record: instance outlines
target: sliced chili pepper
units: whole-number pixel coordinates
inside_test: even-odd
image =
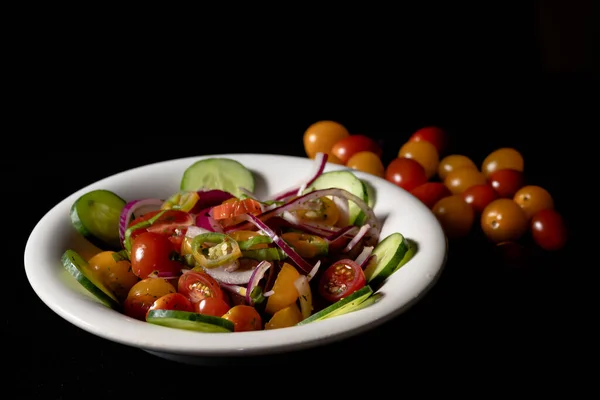
[[[284,260],[287,256],[280,248],[276,247],[272,247],[268,248],[264,248],[247,250],[242,251],[243,258],[244,257],[250,258],[261,261],[263,260],[272,261]]]
[[[214,268],[231,262],[241,257],[242,253],[238,244],[235,240],[226,234],[214,232],[200,234],[194,237],[191,247],[193,256],[197,263],[206,268]],[[210,244],[207,248],[204,244]]]

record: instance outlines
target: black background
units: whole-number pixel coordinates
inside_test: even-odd
[[[7,214],[4,276],[9,291],[3,311],[5,322],[2,337],[10,350],[8,381],[24,394],[43,399],[66,399],[124,394],[159,399],[202,392],[256,377],[259,395],[276,395],[269,385],[287,373],[292,394],[297,385],[314,385],[322,367],[330,373],[352,364],[350,379],[382,379],[411,373],[434,381],[456,373],[460,382],[482,373],[508,386],[542,373],[559,373],[565,379],[581,365],[573,357],[586,357],[584,324],[592,318],[583,312],[589,293],[582,289],[594,261],[574,261],[576,244],[582,241],[579,216],[585,206],[584,152],[597,132],[597,65],[591,60],[591,27],[575,17],[588,18],[576,2],[568,9],[543,9],[530,2],[460,8],[425,2],[413,7],[326,12],[316,8],[307,12],[271,9],[267,20],[234,15],[209,30],[207,16],[197,29],[149,27],[116,34],[106,27],[86,33],[57,26],[32,38],[27,57],[12,60],[21,77],[7,112],[16,123],[3,147],[3,203]],[[504,145],[516,148],[524,154],[527,181],[549,188],[568,223],[570,238],[567,248],[553,255],[531,248],[525,261],[515,266],[496,258],[484,241],[474,238],[451,245],[448,264],[440,281],[424,299],[399,318],[367,334],[334,345],[268,360],[256,359],[251,367],[192,367],[163,360],[142,351],[103,340],[65,322],[38,299],[23,273],[23,251],[29,234],[42,215],[69,194],[108,175],[156,161],[203,154],[234,153],[268,153],[304,156],[302,134],[311,123],[325,118],[340,121],[353,133],[369,134],[384,145],[384,163],[388,163],[414,130],[431,123],[445,128],[450,136],[450,152],[468,155],[479,164],[489,152]],[[251,386],[238,388],[241,396],[254,393]]]

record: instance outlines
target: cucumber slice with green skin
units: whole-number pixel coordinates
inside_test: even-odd
[[[103,284],[97,280],[87,261],[76,252],[70,249],[65,251],[61,257],[61,261],[64,268],[86,289],[105,305],[116,310],[120,308],[120,303],[113,292]]]
[[[398,266],[402,261],[409,248],[408,242],[401,233],[394,232],[378,243],[373,250],[372,255],[376,256],[373,262],[368,265],[365,269],[365,278],[369,284],[376,288],[396,270]]]
[[[121,211],[126,206],[126,201],[112,191],[99,189],[91,191],[79,197],[73,204],[70,210],[70,217],[72,224],[78,232],[93,244],[101,249],[117,250],[122,248],[120,241],[119,230],[119,222]]]
[[[335,188],[343,189],[353,194],[362,199],[366,199],[365,187],[360,179],[350,171],[346,170],[336,170],[323,173],[309,186],[304,190],[303,194],[316,190]],[[360,219],[358,219],[362,213],[361,209],[353,202],[349,200],[349,224],[360,224]]]
[[[379,293],[374,293],[362,302],[355,307],[353,311],[356,311],[367,307],[377,302],[383,297],[383,293],[377,292]]]
[[[156,310],[149,310],[146,321],[153,324],[174,328],[202,332],[234,332],[234,323],[227,319],[215,316],[201,314],[187,311],[175,310],[156,309]]]
[[[368,285],[366,285],[359,289],[348,296],[341,299],[298,323],[296,325],[304,325],[311,322],[318,321],[345,314],[353,311],[373,294],[373,289]]]
[[[417,250],[417,244],[413,241],[409,239],[406,239],[407,245],[408,245],[408,249],[405,254],[401,261],[394,270],[393,272],[394,272],[399,269],[409,261],[413,258]]]
[[[241,197],[244,193],[239,189],[241,187],[251,192],[254,190],[255,181],[252,172],[239,162],[235,160],[227,158],[208,158],[196,162],[191,165],[184,171],[180,185],[180,190],[185,191],[212,190],[216,189],[226,191],[237,197]]]

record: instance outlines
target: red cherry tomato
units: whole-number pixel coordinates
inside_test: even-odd
[[[140,234],[144,232],[154,232],[169,236],[175,250],[177,251],[181,248],[181,244],[187,230],[187,227],[195,223],[195,218],[193,214],[177,209],[170,209],[166,210],[157,210],[146,213],[138,217],[131,222],[127,227],[132,227],[139,223],[146,221],[153,217],[157,214],[164,211],[164,213],[150,226],[137,229],[132,232],[130,237],[132,241]]]
[[[176,293],[169,293],[162,296],[155,300],[148,310],[146,314],[146,318],[149,311],[154,309],[173,310],[186,311],[193,312],[194,308],[191,302],[185,296],[180,293],[174,292]]]
[[[439,182],[427,182],[418,186],[409,192],[418,198],[430,209],[441,199],[452,194],[448,188],[443,183]]]
[[[216,316],[221,317],[230,310],[230,306],[227,302],[220,298],[214,297],[208,297],[203,299],[199,302],[195,303],[193,307],[195,312],[202,314]]]
[[[386,168],[385,175],[386,180],[410,192],[412,190],[428,181],[425,169],[418,162],[413,159],[401,157],[397,157],[390,162]]]
[[[481,214],[487,205],[491,202],[499,197],[498,193],[494,189],[491,185],[487,184],[477,184],[479,185],[474,185],[468,188],[461,194],[464,200],[473,207],[474,211],[478,214]]]
[[[131,250],[131,266],[133,273],[142,279],[144,279],[152,275],[156,275],[160,277],[170,277],[177,276],[185,265],[171,257],[174,251],[172,243],[167,236],[154,232],[143,232],[133,240]]]
[[[531,230],[534,241],[542,248],[546,250],[552,251],[561,249],[566,244],[567,238],[566,226],[563,217],[554,209],[544,209],[537,212],[532,216],[531,223]]]
[[[164,279],[160,278],[147,278],[139,281],[129,290],[127,297],[123,305],[123,310],[124,314],[133,318],[144,321],[148,310],[154,304],[155,300],[169,293],[175,293],[176,289],[171,283]]]
[[[360,265],[350,259],[342,259],[337,261],[326,269],[320,279],[318,290],[323,299],[331,303],[341,299],[351,294],[357,290],[365,286],[366,282],[365,275]]]
[[[382,149],[378,143],[373,139],[365,135],[358,134],[354,134],[338,140],[332,147],[331,152],[334,155],[345,165],[354,154],[363,151],[370,151],[381,157],[382,153]]]
[[[199,271],[188,271],[183,274],[180,277],[177,284],[177,291],[185,296],[193,303],[197,303],[206,298],[211,297],[219,298],[224,301],[227,301],[227,297],[216,280],[205,272]]]
[[[416,131],[409,137],[409,141],[426,141],[434,145],[439,154],[442,154],[445,150],[447,143],[447,135],[445,131],[438,127],[434,126],[426,126]]]
[[[261,330],[263,329],[263,325],[261,316],[255,308],[248,305],[241,304],[233,307],[226,312],[222,317],[234,323],[234,332],[252,331]]]
[[[488,177],[488,181],[501,198],[512,198],[517,192],[520,189],[524,186],[524,176],[522,171],[511,169],[502,169],[492,172]]]

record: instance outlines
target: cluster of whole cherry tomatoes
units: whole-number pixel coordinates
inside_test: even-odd
[[[562,216],[556,209],[552,195],[543,187],[526,183],[524,177],[524,160],[522,154],[514,148],[506,147],[497,149],[486,156],[479,168],[469,156],[461,154],[445,154],[448,142],[447,133],[439,127],[427,126],[415,131],[400,148],[396,157],[384,166],[381,145],[369,136],[350,133],[346,127],[335,121],[322,120],[309,126],[303,137],[305,152],[310,159],[320,152],[327,153],[329,161],[378,176],[406,190],[422,201],[437,217],[449,239],[464,238],[479,226],[482,233],[494,244],[516,243],[530,233],[535,243],[545,250],[558,250],[565,246],[567,238],[566,225]]]

